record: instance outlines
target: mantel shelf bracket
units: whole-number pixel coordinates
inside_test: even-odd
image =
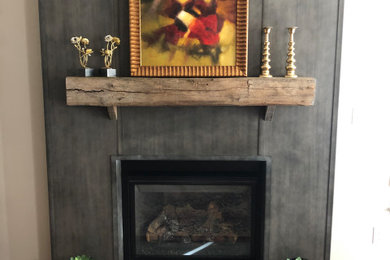
[[[271,122],[273,120],[274,114],[276,110],[276,105],[272,105],[274,106],[267,106],[266,109],[264,117],[264,121],[269,121]]]
[[[117,106],[109,106],[111,107],[107,107],[108,114],[110,119],[112,120],[116,120],[118,119],[118,115]]]

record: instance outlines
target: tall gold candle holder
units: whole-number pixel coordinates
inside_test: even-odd
[[[263,28],[264,34],[264,44],[262,56],[262,64],[261,69],[262,71],[260,77],[269,78],[273,77],[272,76],[270,73],[271,66],[270,65],[270,60],[271,62],[270,55],[270,45],[269,36],[272,29],[272,27],[265,27]]]
[[[288,49],[288,56],[287,60],[286,73],[285,77],[288,78],[295,78],[299,77],[296,75],[296,70],[295,61],[296,63],[295,56],[295,51],[294,53],[295,48],[294,35],[296,31],[296,29],[298,29],[299,28],[294,26],[289,28],[288,29],[290,36],[289,45],[288,43],[289,48]]]

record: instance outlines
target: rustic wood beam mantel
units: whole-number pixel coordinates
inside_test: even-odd
[[[110,112],[110,118],[116,119],[116,106],[231,106],[310,106],[314,104],[316,83],[315,78],[260,78],[256,77],[218,78],[143,78],[139,77],[119,78],[87,77],[66,77],[66,88],[67,104],[71,106],[101,106],[108,107]],[[273,118],[269,114],[266,118]],[[274,108],[268,111],[274,111]]]

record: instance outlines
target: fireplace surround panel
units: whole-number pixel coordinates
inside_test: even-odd
[[[87,1],[71,0],[63,1],[39,0],[39,8],[44,99],[50,210],[51,252],[53,260],[62,260],[78,254],[86,254],[96,259],[112,260],[120,257],[119,245],[122,227],[118,217],[118,205],[121,201],[116,184],[119,179],[115,178],[116,167],[120,168],[121,160],[142,160],[144,156],[121,157],[120,155],[167,155],[175,157],[195,155],[199,156],[232,155],[240,157],[266,155],[272,156],[272,178],[267,178],[265,241],[265,259],[287,259],[298,255],[308,259],[330,259],[330,251],[337,116],[343,11],[344,0],[293,1],[289,0],[257,1],[253,0],[249,2],[248,76],[257,78],[261,65],[262,41],[261,32],[264,25],[276,26],[271,35],[273,64],[272,70],[275,77],[284,75],[287,46],[287,26],[298,25],[296,49],[299,76],[312,76],[317,78],[316,105],[310,108],[290,107],[278,107],[272,123],[262,121],[266,108],[244,107],[156,107],[118,108],[118,121],[107,120],[107,108],[66,106],[65,79],[77,65],[69,39],[74,34],[87,36],[91,43],[98,44],[102,42],[103,33],[111,33],[122,38],[115,66],[120,77],[129,76],[129,29],[128,25],[129,1],[115,0],[101,1],[95,0]],[[90,67],[101,67],[101,60],[97,58],[90,61]],[[115,159],[111,172],[110,155],[119,155]]]
[[[266,216],[268,187],[267,181],[270,170],[270,159],[265,157],[240,157],[185,158],[143,157],[112,157],[113,171],[114,224],[115,258],[120,260],[127,259],[136,260],[151,259],[235,259],[260,260],[264,259],[267,230]]]

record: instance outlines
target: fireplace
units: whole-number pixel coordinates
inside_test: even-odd
[[[270,161],[263,157],[240,158],[230,157],[196,158],[173,158],[115,157],[113,163],[115,176],[113,185],[114,205],[116,259],[120,260],[167,259],[238,259],[259,260],[263,259],[264,237],[267,179],[270,167]]]

